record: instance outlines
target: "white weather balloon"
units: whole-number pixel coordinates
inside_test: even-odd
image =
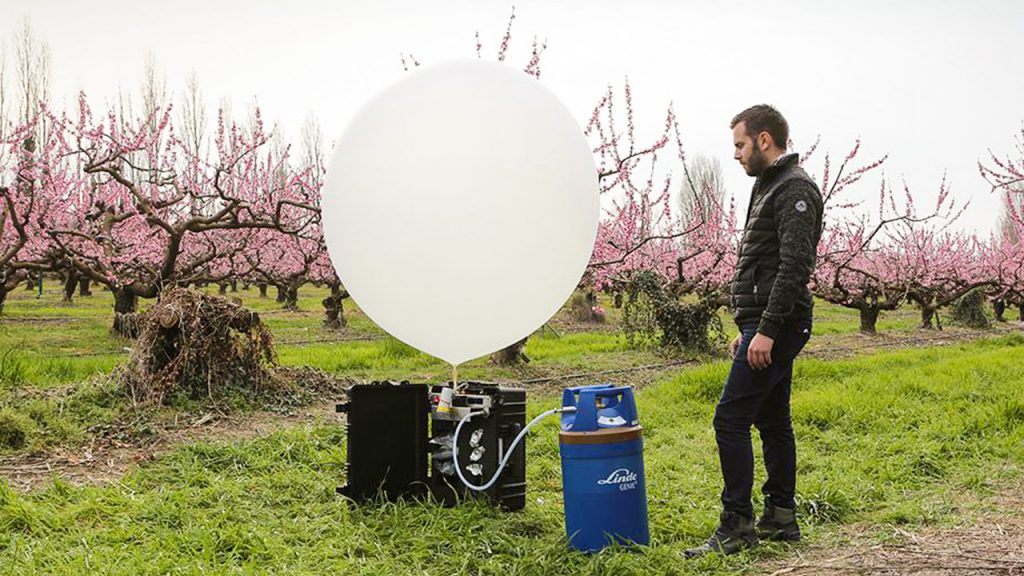
[[[329,253],[339,277],[359,307],[386,332],[414,347],[456,365],[503,348],[532,333],[555,313],[574,290],[589,260],[595,239],[599,210],[597,174],[590,147],[573,117],[555,96],[532,77],[505,65],[481,61],[458,61],[417,70],[378,95],[359,111],[335,146],[322,197],[323,226]]]

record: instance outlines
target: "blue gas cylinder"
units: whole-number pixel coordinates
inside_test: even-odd
[[[576,407],[575,412],[563,412],[559,436],[567,533],[571,548],[587,552],[599,551],[611,543],[649,545],[646,490],[644,474],[642,430],[639,424],[632,388],[627,386],[620,387],[605,384],[565,389],[563,395],[563,407]]]

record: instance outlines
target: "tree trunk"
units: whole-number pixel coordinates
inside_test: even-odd
[[[227,290],[228,284],[224,283],[219,283],[218,286],[218,294],[223,296],[227,294]]]
[[[994,317],[997,322],[1007,322],[1004,316],[1006,309],[1006,304],[1002,299],[997,299],[993,301]]]
[[[876,326],[880,311],[878,308],[867,306],[860,309],[860,330],[862,333],[872,335],[877,334]]]
[[[623,294],[620,292],[615,292],[614,297],[614,307],[617,309],[621,309],[623,305]]]
[[[325,329],[340,329],[346,326],[347,322],[343,314],[343,300],[349,297],[348,292],[342,290],[336,285],[331,285],[331,295],[324,299],[322,303],[325,309],[325,319],[323,325]]]
[[[267,297],[267,293],[268,287],[267,283],[258,283],[257,286],[259,290],[259,297],[261,298],[265,298]]]
[[[933,323],[933,319],[936,315],[936,310],[934,309],[922,306],[921,309],[921,324],[918,329],[927,330],[932,330],[936,329],[936,324]],[[941,327],[939,327],[940,331]]]
[[[1018,314],[1019,312],[1019,320],[1023,322],[1024,322],[1024,303],[1023,303],[1019,305]]]
[[[78,273],[73,268],[69,268],[65,279],[63,291],[62,302],[67,303],[71,303],[75,292],[78,287],[79,277]]]
[[[277,293],[276,298],[276,302],[281,303],[285,303],[287,298],[286,289],[285,287],[279,285],[275,285]]]
[[[132,291],[125,289],[113,290],[115,315],[113,327],[114,332],[126,338],[133,339],[137,337],[139,333],[139,327],[136,313],[138,301],[138,297]]]
[[[236,279],[234,279],[230,281],[230,291],[234,293],[238,291],[238,283]]]
[[[79,296],[82,297],[93,296],[90,288],[90,279],[86,278],[79,279]]]
[[[24,279],[26,275],[24,271],[6,272],[0,280],[0,315],[2,315],[7,295],[14,291],[20,282]]]
[[[493,362],[499,365],[505,366],[518,364],[521,362],[529,364],[530,360],[525,353],[525,347],[528,337],[525,337],[519,341],[495,353],[491,356]]]
[[[298,304],[298,284],[289,284],[286,289],[285,294],[284,309],[292,311],[296,311],[299,309]]]

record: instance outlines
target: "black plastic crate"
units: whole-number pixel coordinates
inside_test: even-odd
[[[347,413],[347,485],[338,488],[338,492],[358,502],[374,498],[381,494],[388,500],[395,500],[404,496],[424,496],[428,488],[428,424],[429,418],[428,387],[424,384],[385,382],[353,385],[349,391],[349,402],[337,405],[338,411]]]
[[[472,483],[481,485],[492,477],[500,461],[516,436],[526,425],[526,394],[524,389],[499,386],[495,384],[479,382],[460,383],[460,394],[490,396],[493,406],[488,416],[475,416],[462,427],[459,438],[458,453],[464,476]],[[460,499],[483,493],[507,510],[520,510],[526,505],[526,438],[521,441],[500,477],[491,488],[481,493],[467,489],[454,472],[449,439],[453,435],[458,421],[434,419],[431,424],[431,487],[435,497],[448,506],[455,505]],[[455,396],[454,406],[467,405],[475,399]],[[480,464],[480,474],[470,474],[466,468],[472,464]],[[484,448],[478,460],[471,461],[471,453],[478,448]],[[471,445],[474,431],[482,431],[475,446]],[[439,394],[442,385],[431,386],[431,395]]]

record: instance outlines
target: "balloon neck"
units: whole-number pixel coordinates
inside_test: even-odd
[[[452,364],[452,388],[457,391],[459,387],[458,382],[458,364]]]

